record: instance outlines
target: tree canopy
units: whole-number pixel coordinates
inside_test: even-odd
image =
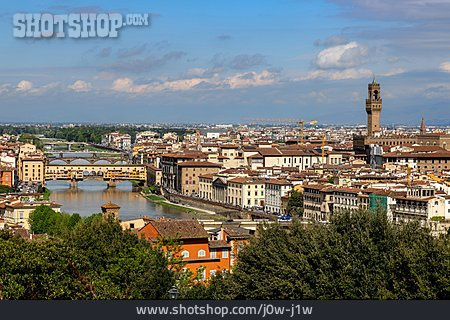
[[[298,191],[295,189],[293,189],[290,195],[288,202],[287,209],[287,213],[290,215],[301,215],[303,212],[303,194]]]
[[[40,205],[31,213],[29,218],[30,228],[31,232],[37,234],[47,234],[57,236],[64,236],[68,232],[73,229],[76,225],[81,219],[80,215],[76,213],[72,214],[57,212],[52,209],[48,206],[44,205]]]
[[[173,274],[168,267],[168,261],[163,251],[144,240],[138,238],[136,234],[123,230],[117,222],[112,220],[106,221],[100,218],[95,218],[78,222],[73,230],[68,233],[63,237],[36,241],[26,241],[5,231],[0,231],[0,299],[161,299],[167,297],[167,292],[174,282]]]
[[[239,299],[450,299],[450,249],[448,237],[434,238],[428,230],[420,227],[418,223],[410,223],[402,225],[394,225],[388,222],[385,214],[366,211],[360,211],[352,214],[345,212],[336,216],[330,225],[306,225],[296,222],[287,230],[277,225],[260,230],[260,236],[252,240],[250,244],[241,251],[234,273],[227,279],[228,293],[223,297]]]
[[[168,249],[177,251],[181,250],[176,239],[163,239],[157,244],[153,245],[130,231],[124,231],[116,221],[103,219],[101,215],[95,215],[72,223],[66,230],[63,236],[53,236],[46,240],[26,241],[6,231],[0,231],[0,299],[164,299],[172,285],[178,284],[181,299],[450,299],[450,236],[435,237],[425,228],[414,222],[397,225],[390,223],[384,213],[361,210],[357,212],[343,212],[335,215],[330,224],[304,224],[295,219],[289,228],[280,224],[268,225],[260,228],[257,236],[241,250],[232,273],[218,273],[207,282],[201,281],[191,273],[182,273],[183,264],[174,256],[166,253]],[[51,224],[44,219],[36,230],[44,230]],[[42,207],[37,213],[47,212],[49,218],[55,214]]]

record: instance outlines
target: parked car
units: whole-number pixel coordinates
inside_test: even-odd
[[[291,221],[292,219],[292,217],[287,215],[282,215],[278,217],[278,221],[281,222]]]

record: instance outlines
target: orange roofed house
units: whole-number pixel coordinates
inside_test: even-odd
[[[202,268],[201,278],[206,279],[212,276],[218,271],[230,271],[230,253],[231,247],[226,241],[220,240],[209,240],[209,234],[197,220],[179,220],[160,218],[162,219],[152,219],[143,227],[138,232],[138,236],[143,236],[147,239],[154,241],[159,237],[163,237],[178,238],[181,243],[181,250],[180,254],[186,263],[185,268],[196,274],[198,268]]]

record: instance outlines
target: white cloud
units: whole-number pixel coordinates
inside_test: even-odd
[[[78,80],[73,83],[73,84],[68,86],[68,88],[73,90],[77,92],[83,92],[90,91],[92,87],[91,83],[83,81],[84,80]]]
[[[228,78],[223,82],[227,84],[232,88],[237,88],[257,86],[261,86],[274,84],[277,80],[275,74],[267,70],[263,70],[261,73],[251,72],[240,74],[235,75]]]
[[[380,74],[383,76],[388,77],[393,76],[404,73],[405,72],[407,71],[403,68],[394,68],[390,70],[389,70],[384,73]]]
[[[423,96],[429,99],[443,98],[447,99],[450,98],[450,84],[448,83],[436,83],[434,84],[428,85],[424,91],[423,92]]]
[[[444,62],[440,64],[439,69],[442,71],[446,72],[450,72],[450,62]]]
[[[368,55],[369,51],[367,47],[356,42],[353,41],[346,44],[334,46],[323,50],[319,52],[315,60],[315,64],[318,68],[323,69],[329,69],[334,68],[338,69],[345,68],[351,68],[365,63],[366,59]]]
[[[251,72],[235,74],[221,79],[217,77],[209,78],[196,77],[188,79],[172,80],[167,80],[158,82],[154,82],[146,84],[135,84],[133,80],[127,77],[117,79],[113,82],[112,89],[117,92],[138,93],[149,93],[165,91],[182,91],[198,89],[212,89],[229,88],[233,89],[249,87],[270,85],[277,82],[276,74],[266,70],[259,72]]]
[[[16,90],[19,92],[25,92],[30,90],[34,87],[33,86],[32,82],[25,80],[21,80],[17,85]]]
[[[113,87],[111,88],[115,91],[122,92],[132,92],[136,89],[131,79],[124,77],[126,78],[122,78],[116,79],[113,83]]]
[[[373,73],[370,69],[359,69],[351,68],[339,71],[335,71],[317,70],[309,72],[305,75],[301,76],[298,80],[324,79],[333,80],[357,79],[372,77]]]
[[[11,84],[1,84],[0,87],[0,94],[4,94],[5,92],[5,94],[11,92],[13,90],[13,86],[12,88]]]
[[[208,70],[203,68],[191,68],[190,70],[189,68],[186,74],[188,75],[186,76],[196,77],[200,77],[204,75]]]

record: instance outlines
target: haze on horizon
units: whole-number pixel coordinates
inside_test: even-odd
[[[316,119],[321,124],[364,124],[366,117],[364,108],[367,86],[374,74],[381,85],[383,102],[382,125],[399,124],[419,125],[422,115],[428,125],[449,124],[450,64],[450,1],[384,0],[370,2],[359,0],[321,0],[311,3],[296,0],[226,1],[153,1],[149,3],[138,1],[91,1],[50,0],[37,3],[3,3],[0,12],[0,32],[2,59],[0,63],[0,122],[173,123],[243,123],[245,118],[289,118]],[[61,39],[19,39],[13,37],[12,15],[18,12],[42,13],[47,12],[57,14],[87,12],[150,13],[151,26],[129,27],[121,29],[119,38]]]

